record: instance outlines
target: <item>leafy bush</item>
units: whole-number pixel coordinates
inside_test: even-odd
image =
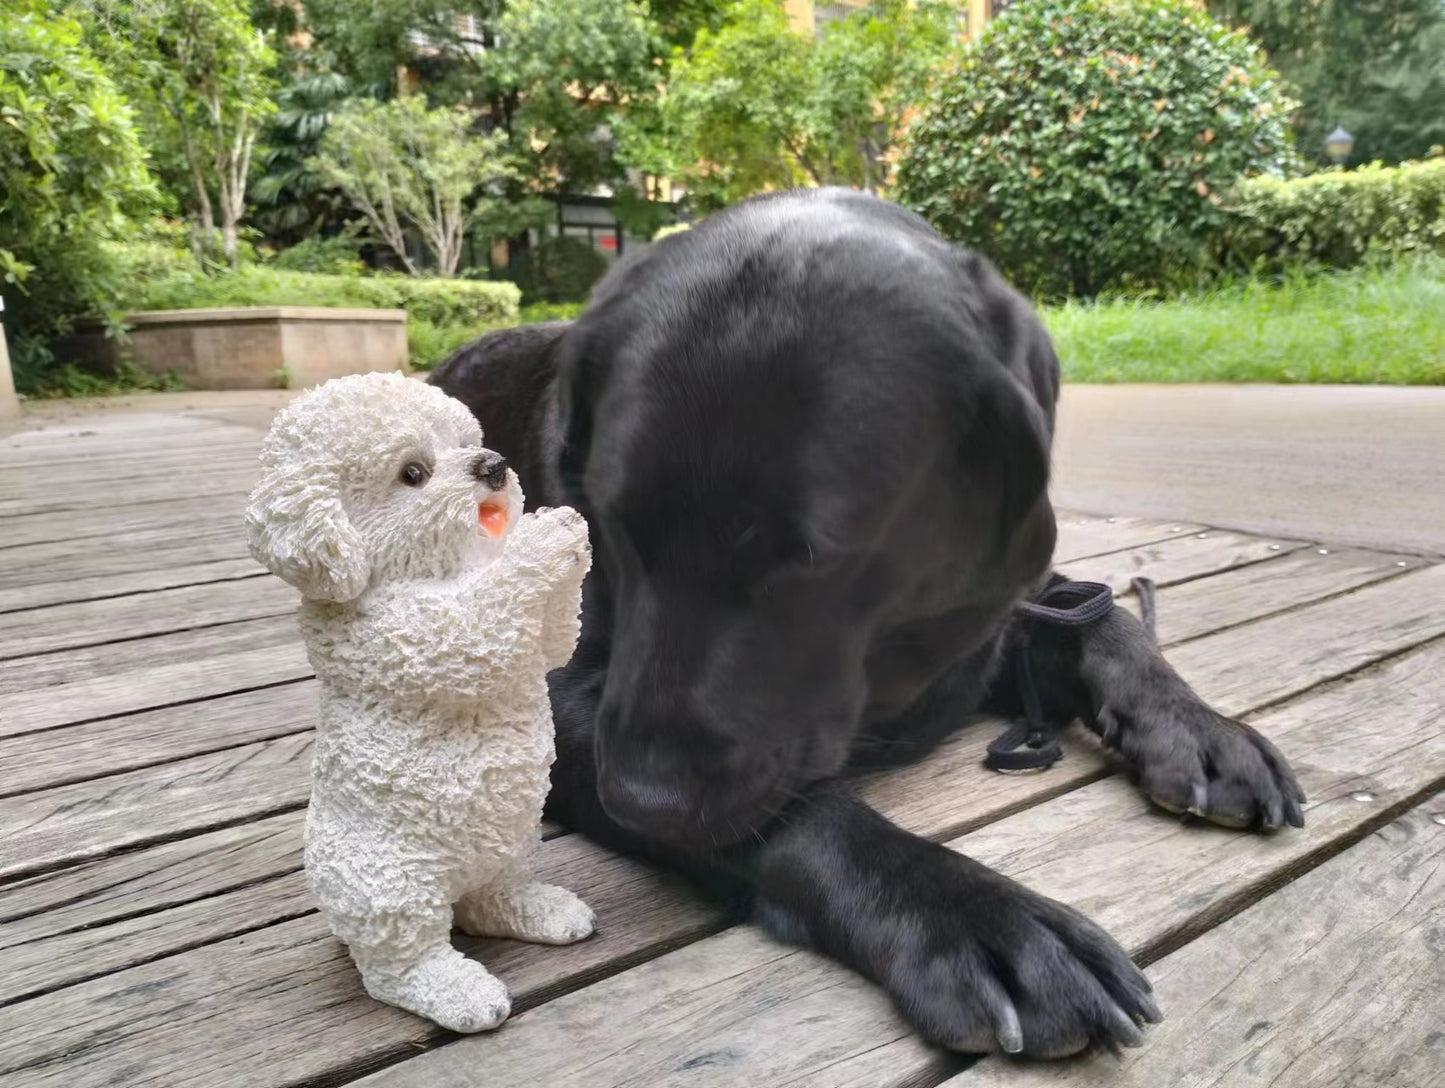
[[[392,275],[358,277],[291,271],[270,266],[243,266],[239,271],[208,276],[182,275],[142,285],[123,302],[126,309],[177,309],[283,305],[406,309],[410,317],[435,323],[484,325],[515,322],[518,314],[518,290],[513,284],[451,279],[433,279]]]
[[[330,237],[314,235],[293,246],[281,250],[272,262],[275,268],[295,271],[360,276],[365,269],[359,254],[359,241],[354,233],[346,232]]]
[[[1254,269],[1287,267],[1296,264],[1344,269],[1375,255],[1393,258],[1420,253],[1445,254],[1445,157],[1390,168],[1375,164],[1352,171],[1330,171],[1288,181],[1264,177],[1245,181],[1234,190],[1227,204],[1232,218],[1224,239],[1224,258]]]
[[[519,323],[524,325],[558,321],[567,321],[576,319],[585,310],[585,303],[536,303],[522,307]]]
[[[560,235],[544,237],[538,245],[517,255],[505,273],[520,288],[522,300],[525,304],[540,302],[576,302],[584,300],[591,288],[608,270],[608,260],[590,244],[580,239]]]
[[[52,5],[29,0],[0,0],[0,287],[7,295],[6,321],[17,360],[17,379],[25,389],[46,366],[45,339],[76,314],[104,306],[116,279],[100,244],[121,222],[121,214],[142,209],[155,195],[129,108],[103,69],[81,42],[80,27],[71,19],[51,13]]]
[[[198,275],[203,271],[190,246],[191,234],[186,223],[154,218],[135,225],[122,236],[102,243],[101,247],[117,284],[128,285],[151,282],[177,276]]]
[[[1016,284],[1041,296],[1091,295],[1105,288],[1154,284],[1199,265],[1207,238],[1227,222],[1221,193],[1243,176],[1281,172],[1292,162],[1286,101],[1275,78],[1244,34],[1225,30],[1188,0],[1055,0],[1012,5],[960,54],[953,68],[938,78],[909,134],[909,146],[899,170],[900,196],[950,237],[973,245],[991,257]]]
[[[45,372],[27,395],[40,399],[111,396],[147,392],[171,392],[182,391],[186,388],[182,380],[174,372],[153,373],[128,360],[120,360],[113,373],[101,375],[80,368],[71,363],[66,363]]]

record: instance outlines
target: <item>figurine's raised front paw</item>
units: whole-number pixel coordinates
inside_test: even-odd
[[[479,963],[448,947],[427,954],[422,961],[401,971],[372,970],[363,972],[363,982],[369,994],[376,999],[410,1011],[452,1031],[470,1033],[492,1030],[506,1020],[511,1010],[510,996],[504,984]]]
[[[591,564],[591,550],[586,521],[577,511],[569,507],[541,508],[524,518],[518,526],[517,539],[556,578],[561,579],[570,575],[578,579],[585,575]]]
[[[532,883],[503,892],[485,891],[466,896],[454,906],[454,917],[457,927],[472,935],[510,938],[537,943],[560,945],[570,944],[590,936],[595,928],[595,914],[581,899],[566,889],[545,883]]]

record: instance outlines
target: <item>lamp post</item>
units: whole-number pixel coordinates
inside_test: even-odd
[[[1324,149],[1330,160],[1337,166],[1342,166],[1349,158],[1356,139],[1342,126],[1337,125],[1335,129],[1325,138]]]

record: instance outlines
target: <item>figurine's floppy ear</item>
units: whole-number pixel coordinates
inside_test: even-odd
[[[246,515],[250,552],[258,561],[310,599],[335,602],[352,601],[365,590],[370,576],[369,564],[360,536],[351,524],[340,500],[337,473],[308,465],[283,464],[270,466],[251,494]]]

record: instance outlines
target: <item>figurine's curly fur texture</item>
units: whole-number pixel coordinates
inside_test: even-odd
[[[469,410],[437,389],[396,374],[367,374],[331,381],[297,399],[278,416],[262,449],[263,478],[252,494],[246,520],[253,555],[302,592],[300,621],[309,657],[323,688],[304,856],[310,885],[335,934],[348,945],[369,994],[458,1031],[486,1030],[503,1022],[511,1008],[505,985],[449,944],[452,921],[465,932],[560,944],[587,937],[595,925],[592,911],[571,892],[532,880],[527,857],[536,843],[555,745],[545,673],[569,660],[578,634],[581,583],[590,563],[586,525],[566,507],[524,516],[517,477],[481,445],[481,430]],[[497,539],[484,532],[478,512],[484,502],[504,504],[510,530]]]

